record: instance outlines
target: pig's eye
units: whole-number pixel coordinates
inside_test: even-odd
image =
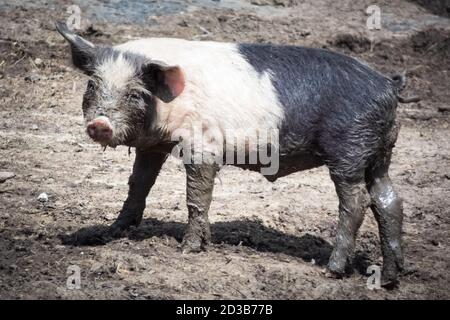
[[[87,90],[91,92],[95,90],[95,82],[93,80],[89,80],[87,86]]]

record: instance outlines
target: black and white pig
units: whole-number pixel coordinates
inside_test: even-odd
[[[197,124],[201,123],[200,131],[220,133],[203,140],[202,150],[191,150],[195,153],[207,151],[213,153],[227,145],[225,132],[247,132],[258,135],[264,130],[277,130],[279,138],[276,142],[279,164],[275,173],[264,174],[270,182],[291,173],[324,165],[328,166],[339,200],[339,218],[335,246],[327,265],[331,275],[342,276],[355,246],[355,238],[367,208],[371,208],[378,222],[384,263],[382,276],[386,285],[395,284],[403,264],[401,233],[402,229],[402,201],[395,190],[388,174],[393,149],[399,129],[396,119],[397,102],[411,102],[398,96],[404,85],[404,76],[386,77],[352,58],[322,49],[270,44],[241,44],[193,41],[164,38],[151,38],[132,41],[112,47],[97,46],[75,34],[64,23],[56,23],[57,30],[70,43],[73,64],[90,77],[82,105],[88,136],[104,146],[124,145],[136,148],[136,157],[129,183],[129,192],[120,214],[109,230],[116,236],[129,227],[138,225],[141,221],[148,193],[153,185],[163,164],[175,145],[187,137]],[[186,162],[188,225],[182,244],[183,252],[198,252],[210,242],[210,230],[208,216],[215,176],[221,166],[214,161]],[[258,161],[256,164],[234,164],[252,170],[259,170],[263,165]],[[262,148],[244,144],[244,152],[251,153],[250,148]],[[173,140],[174,132],[182,132],[177,140]]]

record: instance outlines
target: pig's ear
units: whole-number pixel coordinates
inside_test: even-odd
[[[185,85],[185,81],[183,73],[179,66],[169,66],[161,62],[152,61],[144,65],[142,69],[142,78],[147,88],[152,94],[156,96],[166,103],[171,101],[181,94],[183,92]]]
[[[60,22],[56,22],[56,28],[59,33],[70,43],[72,54],[72,60],[74,65],[85,73],[89,75],[93,74],[94,68],[94,63],[95,55],[97,50],[96,46],[87,40],[78,35],[71,31],[65,23]]]

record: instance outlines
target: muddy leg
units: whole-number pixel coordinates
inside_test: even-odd
[[[387,287],[396,285],[398,281],[398,272],[403,269],[403,258],[401,237],[402,229],[403,214],[402,201],[394,189],[388,174],[388,170],[390,161],[390,154],[372,170],[372,174],[369,181],[368,186],[372,202],[371,208],[375,216],[378,223],[383,257],[382,284]]]
[[[110,231],[113,236],[119,236],[123,231],[131,226],[138,226],[141,222],[143,213],[146,205],[146,198],[158,175],[161,168],[167,157],[167,155],[158,153],[147,153],[137,150],[132,174],[129,179],[129,189],[128,196],[116,221],[110,226]]]
[[[218,169],[216,165],[208,164],[190,164],[185,166],[187,175],[187,204],[189,216],[187,229],[182,242],[182,247],[183,253],[198,252],[204,249],[206,245],[210,243],[211,238],[210,227],[208,217],[208,212],[212,198],[212,193],[214,185],[214,179]]]
[[[328,265],[328,269],[336,276],[341,276],[345,273],[345,269],[347,262],[351,257],[354,251],[356,234],[363,221],[364,215],[370,203],[370,198],[367,191],[365,182],[361,181],[347,181],[340,177],[334,177],[332,176],[339,199],[339,221],[337,231],[335,246],[330,258]]]

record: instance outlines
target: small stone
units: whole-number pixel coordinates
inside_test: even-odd
[[[218,17],[218,21],[224,23],[222,22],[226,22],[228,21],[228,17],[224,15]]]
[[[36,58],[34,61],[35,65],[39,67],[40,66],[43,64],[43,60],[39,58]]]
[[[450,105],[443,105],[438,107],[438,111],[443,113],[446,112],[450,112]]]
[[[32,72],[30,73],[29,74],[25,76],[24,80],[27,82],[29,82],[33,83],[40,80],[41,78],[41,76],[36,73]]]
[[[9,266],[9,270],[12,271],[16,271],[18,268],[16,264],[12,264],[10,265]]]
[[[269,0],[252,0],[249,2],[253,5],[260,6],[267,6],[273,4],[273,2]]]
[[[0,172],[0,183],[4,183],[7,180],[11,179],[15,177],[15,173],[11,172]]]
[[[48,200],[48,195],[45,193],[41,193],[38,197],[38,201],[42,203],[46,203]]]
[[[35,130],[33,131],[39,130],[39,127],[35,124],[34,123],[31,127],[31,130]]]
[[[187,21],[185,20],[183,20],[179,22],[178,25],[182,27],[189,27],[189,25]]]

